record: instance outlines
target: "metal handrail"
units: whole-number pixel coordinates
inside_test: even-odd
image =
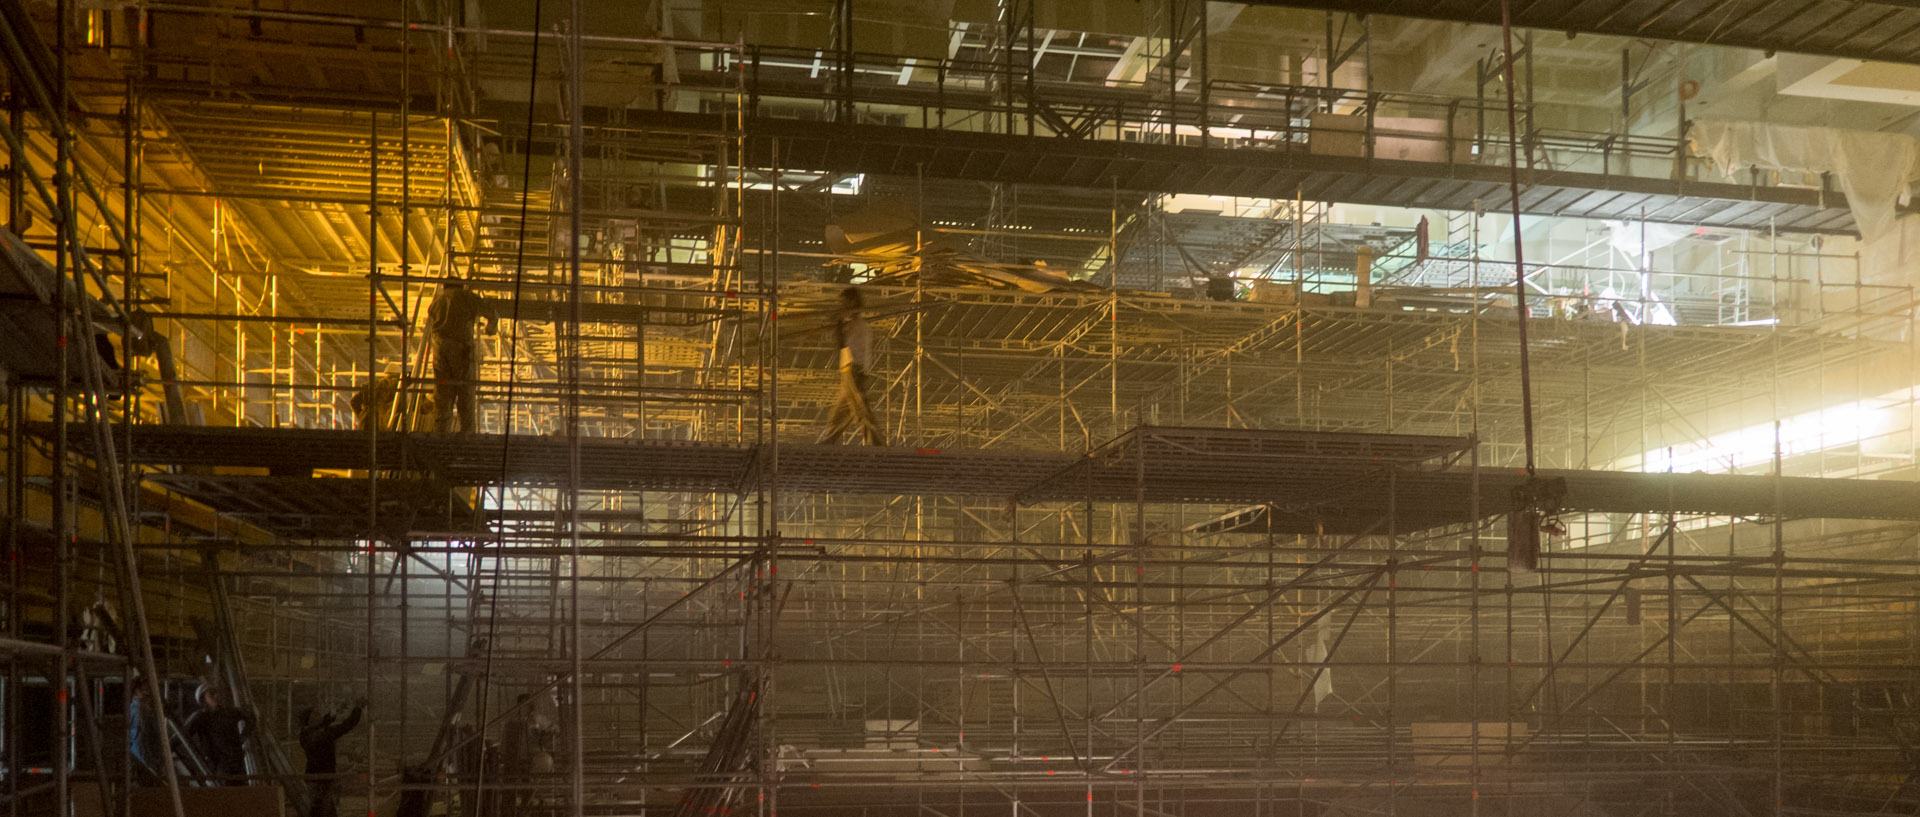
[[[1362,118],[1362,156],[1376,159],[1385,140],[1440,143],[1442,161],[1480,164],[1505,162],[1499,118],[1478,115],[1504,111],[1504,102],[1428,94],[1222,80],[1176,88],[1149,81],[1105,81],[1101,83],[1037,76],[1026,65],[952,58],[934,59],[856,52],[845,65],[846,54],[822,49],[755,46],[746,49],[743,66],[722,66],[745,73],[747,93],[757,115],[767,116],[764,103],[776,100],[829,103],[834,111],[904,114],[902,125],[944,130],[974,130],[1129,141],[1198,139],[1198,145],[1307,151],[1314,135],[1345,134],[1340,128],[1316,128],[1315,116],[1349,116]],[[1529,164],[1550,160],[1560,166],[1589,161],[1603,174],[1668,177],[1691,169],[1686,137],[1535,127],[1522,136]],[[1670,163],[1646,164],[1648,173],[1622,173],[1621,160],[1638,157],[1668,159]],[[1442,132],[1411,128],[1400,119],[1445,123]],[[1076,132],[1059,126],[1071,115],[1083,127]],[[844,71],[853,74],[849,80],[835,81]],[[1011,83],[1019,93],[1001,92]]]

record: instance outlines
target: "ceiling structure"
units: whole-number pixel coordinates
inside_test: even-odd
[[[1920,48],[1915,48],[1909,36],[1920,31],[1920,10],[1904,2],[1849,2],[1833,0],[1805,3],[1783,3],[1770,0],[1729,0],[1663,3],[1621,1],[1570,4],[1523,2],[1504,5],[1476,0],[1440,0],[1436,2],[1315,2],[1311,0],[1253,1],[1257,4],[1358,14],[1410,17],[1494,26],[1509,21],[1515,27],[1542,31],[1657,39],[1701,44],[1904,63],[1920,62]]]

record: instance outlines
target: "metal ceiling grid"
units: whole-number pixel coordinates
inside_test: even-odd
[[[294,311],[313,316],[365,319],[369,247],[378,244],[380,263],[425,269],[445,251],[447,227],[470,224],[471,191],[465,185],[447,186],[452,173],[445,121],[435,116],[416,116],[403,154],[398,116],[360,112],[290,109],[267,105],[202,102],[156,103],[150,111],[204,180],[205,189],[181,192],[216,196],[244,241],[230,243],[225,252],[245,255],[259,269],[277,274]],[[374,120],[380,118],[379,217],[370,222],[367,214],[375,184],[371,145]],[[400,212],[403,198],[413,209],[410,215]]]
[[[403,45],[407,40],[398,19],[376,20],[341,13],[342,9],[328,6],[326,14],[282,13],[277,9],[262,14],[236,15],[231,8],[198,4],[153,3],[142,8],[146,41],[140,57],[150,74],[141,81],[149,93],[195,98],[236,98],[257,101],[398,108],[403,87],[416,97],[415,109],[431,109],[434,90],[441,88],[452,57],[414,37],[410,56]]]
[[[1920,9],[1898,0],[1812,0],[1784,4],[1776,0],[1605,0],[1579,3],[1513,2],[1511,20],[1514,27],[1554,32],[1601,34],[1632,38],[1646,38],[1893,62],[1920,63]],[[1259,4],[1357,14],[1376,14],[1444,20],[1496,26],[1501,24],[1501,5],[1474,0],[1254,0]]]

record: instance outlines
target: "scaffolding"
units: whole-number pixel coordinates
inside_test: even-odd
[[[1327,202],[1279,200],[1242,224],[1106,189],[874,177],[919,196],[911,248],[949,239],[1007,265],[1073,257],[1107,278],[1034,289],[870,283],[880,413],[899,448],[812,445],[833,396],[832,271],[889,261],[822,247],[851,174],[756,159],[748,133],[781,102],[822,96],[771,75],[799,58],[745,45],[591,34],[578,28],[474,29],[444,2],[435,18],[387,20],[152,4],[37,22],[62,38],[98,19],[102,39],[57,42],[53,64],[11,55],[12,88],[57,64],[73,101],[11,116],[10,272],[42,278],[62,335],[106,335],[119,360],[63,352],[46,382],[7,384],[6,796],[13,814],[62,813],[91,785],[111,812],[160,776],[197,789],[206,771],[191,751],[143,770],[121,760],[135,664],[144,664],[162,715],[178,719],[210,658],[258,719],[249,774],[302,804],[302,778],[272,737],[298,734],[295,712],[364,697],[372,704],[341,789],[373,811],[414,795],[464,814],[1031,814],[1679,813],[1779,814],[1914,807],[1917,494],[1912,293],[1780,234],[1715,246],[1712,263],[1606,245],[1526,270],[1539,293],[1568,299],[1609,288],[1640,317],[1667,307],[1673,320],[1589,321],[1539,306],[1529,339],[1540,462],[1568,486],[1537,573],[1512,570],[1505,555],[1522,441],[1511,262],[1489,257],[1475,217],[1449,218],[1439,238],[1334,223]],[[973,79],[959,64],[877,67],[841,36],[806,62],[833,74],[834,123],[875,118],[899,102],[875,78],[934,75],[936,121],[971,104],[982,129],[1057,129],[1030,96],[1045,75]],[[1080,137],[1177,144],[1191,110],[1201,140],[1234,138],[1206,117],[1233,89],[1206,76],[1204,3],[1169,5],[1157,75],[1138,89],[1158,111]],[[506,318],[481,355],[479,434],[433,432],[426,305],[458,276]],[[230,98],[195,82],[231,69],[138,35],[161,22],[252,37],[251,53],[293,41],[334,99]],[[1170,269],[1295,284],[1291,301],[1213,301],[1177,291]],[[1032,8],[1008,2],[982,77],[1031,57]],[[1378,302],[1336,306],[1304,295],[1353,290],[1360,246],[1376,259]],[[1316,88],[1280,107],[1278,132],[1354,100]],[[179,370],[132,342],[144,321]],[[1542,157],[1573,149],[1537,133]]]

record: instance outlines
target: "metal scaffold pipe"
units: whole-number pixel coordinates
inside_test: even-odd
[[[582,557],[579,519],[581,491],[580,407],[579,403],[582,265],[583,155],[585,147],[582,118],[584,108],[582,76],[585,68],[581,42],[585,25],[583,0],[570,0],[570,14],[567,26],[567,99],[569,118],[567,161],[567,190],[569,201],[568,294],[569,314],[567,328],[573,353],[568,357],[567,420],[568,460],[564,499],[569,519],[569,632],[566,647],[571,658],[568,701],[569,814],[582,817],[585,807],[585,748],[582,691],[581,595]]]

